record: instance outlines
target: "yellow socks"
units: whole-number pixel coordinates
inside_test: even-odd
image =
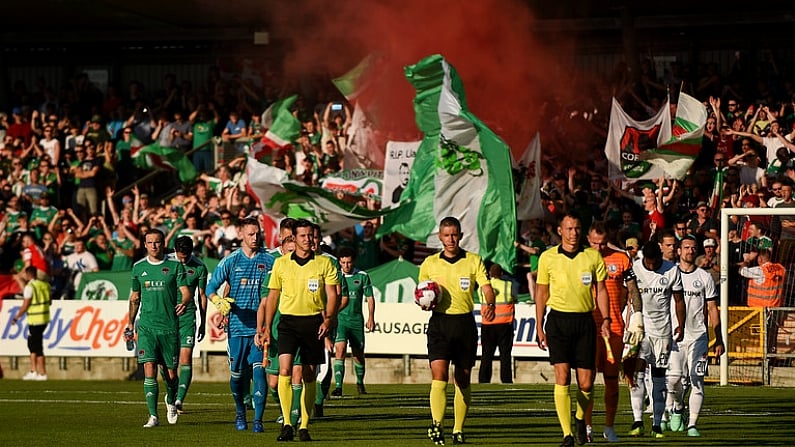
[[[459,388],[456,384],[455,388],[454,407],[454,417],[455,415],[454,425],[452,433],[456,433],[463,432],[463,427],[471,400],[471,385],[463,389]]]
[[[434,422],[441,424],[444,418],[446,407],[446,390],[447,382],[438,380],[432,380],[430,395],[430,401],[431,415]]]
[[[571,401],[569,387],[570,386],[554,384],[554,401],[557,414],[562,430],[564,438],[569,435],[572,435],[571,420]]]
[[[290,415],[293,397],[292,393],[291,378],[290,376],[285,376],[279,375],[278,380],[278,391],[280,404],[283,418],[285,424],[290,424]]]

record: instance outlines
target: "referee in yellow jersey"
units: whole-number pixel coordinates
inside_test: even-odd
[[[564,438],[561,447],[573,446],[575,441],[582,446],[587,438],[584,415],[592,400],[592,391],[595,373],[596,330],[592,312],[596,303],[602,315],[609,315],[608,297],[605,283],[607,272],[604,260],[598,251],[581,244],[581,224],[578,215],[568,213],[561,220],[558,227],[561,243],[543,252],[539,258],[536,297],[536,327],[539,349],[549,349],[549,358],[555,372],[554,402]],[[572,434],[571,419],[571,401],[569,389],[571,381],[571,368],[575,368],[579,387],[576,400],[575,430]],[[610,317],[604,317],[601,329],[602,336],[609,336]]]
[[[291,254],[277,258],[270,276],[268,297],[260,304],[257,316],[258,325],[257,344],[265,349],[269,343],[271,326],[277,307],[281,314],[277,328],[279,361],[278,391],[284,423],[277,441],[292,441],[295,433],[290,423],[290,414],[292,402],[291,374],[296,353],[300,349],[303,367],[303,379],[304,385],[301,406],[301,425],[298,431],[300,441],[311,441],[308,429],[310,416],[309,409],[313,407],[316,395],[316,377],[317,365],[325,362],[323,339],[334,325],[337,311],[337,296],[338,274],[329,257],[316,255],[313,250],[313,225],[307,219],[296,220],[294,229],[296,250]]]
[[[432,280],[440,285],[441,295],[430,319],[427,332],[428,355],[432,374],[430,401],[432,424],[428,431],[429,438],[437,445],[444,445],[443,422],[446,406],[446,387],[449,380],[450,361],[455,365],[454,425],[452,435],[454,444],[464,444],[463,427],[471,397],[470,379],[472,368],[475,364],[478,338],[477,329],[473,313],[474,307],[475,283],[481,288],[486,304],[482,317],[485,321],[491,321],[494,317],[495,295],[488,279],[483,261],[480,256],[467,252],[459,247],[462,235],[460,222],[455,217],[446,217],[439,223],[439,237],[443,247],[442,251],[426,258],[420,267],[419,281]]]

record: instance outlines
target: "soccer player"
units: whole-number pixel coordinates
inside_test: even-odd
[[[480,256],[461,249],[459,245],[463,235],[460,222],[456,217],[444,217],[439,224],[439,236],[442,246],[442,251],[426,258],[420,266],[418,281],[432,280],[440,285],[441,294],[430,318],[427,331],[428,356],[432,375],[430,395],[430,405],[432,424],[428,430],[428,437],[437,445],[444,445],[443,424],[447,403],[446,388],[449,378],[450,362],[455,366],[454,424],[452,434],[453,444],[461,444],[465,442],[463,427],[471,400],[471,369],[475,364],[478,335],[473,313],[474,307],[475,283],[481,288],[485,297],[486,309],[482,314],[483,320],[490,321],[494,319],[495,296],[489,281],[483,261]]]
[[[334,350],[334,343],[336,339],[336,332],[337,328],[333,327],[328,333],[324,340],[324,351],[325,359],[323,363],[319,365],[317,376],[317,391],[315,401],[315,417],[322,417],[324,414],[324,402],[329,393],[333,371],[332,361],[335,357]],[[315,254],[328,257],[338,272],[338,283],[337,288],[338,304],[337,314],[347,307],[348,297],[347,283],[343,280],[343,276],[340,264],[337,258],[328,251],[324,249],[322,242],[322,236],[321,227],[317,224],[313,224],[313,243],[312,248]]]
[[[627,303],[628,294],[633,300],[640,300],[639,293],[632,268],[632,264],[627,254],[609,247],[607,241],[607,233],[604,224],[598,222],[593,224],[587,236],[590,247],[598,251],[603,257],[607,270],[607,277],[605,284],[609,300],[609,337],[605,339],[599,335],[596,345],[596,371],[602,373],[605,386],[605,425],[602,436],[610,442],[620,442],[614,428],[615,417],[617,412],[619,399],[619,375],[621,363],[621,354],[623,347],[623,336],[625,325],[622,312]],[[585,412],[585,421],[589,439],[592,423],[593,401]],[[600,328],[603,320],[602,315],[598,310],[594,310],[593,314],[596,326]],[[614,356],[612,361],[608,360],[607,351],[607,342]]]
[[[49,283],[37,278],[40,271],[36,266],[28,265],[22,272],[21,277],[17,277],[19,281],[23,283],[23,303],[17,311],[15,316],[11,320],[11,324],[15,324],[27,313],[27,323],[29,332],[28,341],[31,366],[29,372],[22,377],[23,380],[47,381],[47,377],[45,357],[43,351],[43,334],[50,320],[50,310],[51,300]]]
[[[257,312],[261,298],[261,285],[274,264],[274,258],[261,245],[260,227],[256,218],[249,217],[240,220],[238,236],[242,239],[240,248],[228,254],[220,261],[212,275],[206,289],[206,294],[214,304],[222,311],[224,299],[216,294],[224,282],[229,283],[229,296],[234,299],[229,310],[229,325],[228,350],[230,369],[230,387],[236,408],[235,427],[238,431],[248,430],[244,397],[249,385],[248,378],[242,374],[246,370],[250,370],[253,381],[253,395],[254,411],[253,432],[258,433],[264,432],[262,420],[267,391],[267,386],[263,364],[263,353],[255,343],[255,336],[257,332]]]
[[[339,261],[343,277],[348,293],[348,301],[346,306],[339,311],[335,343],[335,357],[333,368],[336,388],[332,391],[331,396],[341,397],[345,370],[345,357],[348,343],[350,344],[356,378],[357,390],[359,394],[367,394],[364,384],[365,366],[365,357],[364,353],[365,339],[365,328],[371,332],[375,326],[374,320],[375,304],[372,284],[367,272],[354,268],[356,256],[355,251],[348,247],[342,247],[339,252]],[[368,310],[368,317],[365,325],[363,310],[363,303],[366,299]]]
[[[562,242],[543,252],[539,260],[536,303],[536,327],[539,349],[549,349],[549,358],[555,372],[554,401],[558,417],[563,433],[562,447],[573,446],[575,441],[582,446],[587,440],[587,431],[584,419],[586,410],[592,403],[592,393],[595,371],[597,330],[593,316],[594,305],[604,317],[601,328],[601,336],[609,336],[611,320],[606,286],[607,270],[604,261],[598,251],[580,244],[581,230],[580,218],[575,214],[568,213],[561,219],[557,230]],[[569,391],[572,367],[576,369],[578,388],[574,432],[571,426],[571,399]]]
[[[183,265],[177,261],[164,259],[164,234],[156,229],[150,229],[145,233],[144,238],[147,256],[133,265],[127,330],[132,330],[140,308],[141,313],[138,325],[138,362],[144,365],[144,391],[150,416],[143,428],[151,428],[159,425],[157,406],[159,391],[157,379],[157,365],[161,364],[166,368],[167,382],[166,404],[167,408],[167,419],[170,424],[177,424],[178,414],[175,404],[178,385],[176,369],[180,350],[179,333],[179,317],[184,314],[192,299]]]
[[[298,432],[300,441],[311,441],[308,426],[310,418],[309,410],[315,399],[317,365],[323,362],[325,356],[323,339],[336,322],[338,273],[328,257],[316,255],[312,249],[314,233],[312,223],[304,219],[295,222],[295,250],[291,255],[278,258],[274,264],[268,284],[269,294],[260,304],[257,314],[258,333],[257,345],[266,347],[270,342],[270,333],[277,308],[282,313],[277,328],[278,334],[279,368],[278,391],[284,422],[277,441],[291,441],[294,437],[294,432],[290,419],[290,410],[292,403],[291,376],[294,359],[299,349],[303,359],[302,369],[304,386],[301,413],[301,423]]]
[[[192,357],[195,343],[202,341],[205,335],[207,300],[205,289],[207,282],[207,268],[203,262],[193,255],[193,239],[187,235],[176,238],[175,245],[175,252],[169,255],[167,259],[179,261],[184,267],[191,298],[185,312],[179,319],[179,332],[180,348],[178,378],[179,382],[177,396],[175,404],[178,412],[182,413],[182,407],[184,400],[192,381]],[[196,315],[196,296],[198,291],[198,297],[199,323],[197,332]]]
[[[695,261],[697,253],[697,240],[693,235],[687,235],[681,240],[679,252],[680,256],[679,267],[683,285],[686,313],[684,339],[680,342],[674,343],[671,352],[667,376],[668,381],[667,408],[670,417],[669,426],[672,431],[685,431],[685,423],[683,419],[685,383],[689,382],[691,389],[689,400],[689,418],[687,422],[687,434],[694,437],[701,436],[696,426],[704,398],[704,377],[707,371],[709,343],[707,327],[707,319],[716,334],[715,355],[720,356],[725,351],[722,339],[717,302],[718,296],[712,276],[704,270],[696,266]]]
[[[642,419],[645,390],[646,386],[644,382],[647,363],[652,377],[652,389],[653,423],[651,436],[655,438],[663,438],[661,425],[665,404],[666,370],[668,366],[672,344],[681,341],[684,335],[685,307],[680,271],[674,263],[663,259],[660,245],[652,240],[643,246],[643,259],[636,261],[633,266],[637,284],[641,295],[641,309],[637,308],[634,303],[628,331],[645,333],[640,344],[637,368],[630,392],[634,421],[629,436],[642,436],[644,432]],[[675,309],[676,319],[678,326],[672,330],[672,308]]]

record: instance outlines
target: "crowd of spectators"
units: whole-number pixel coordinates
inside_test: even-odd
[[[31,90],[22,82],[15,83],[10,113],[0,113],[0,208],[2,220],[0,271],[17,272],[24,264],[41,263],[66,297],[72,296],[81,271],[125,271],[144,253],[139,236],[150,227],[163,228],[170,246],[179,235],[193,236],[198,256],[220,258],[239,244],[235,221],[260,211],[244,185],[245,156],[265,133],[263,112],[288,88],[276,79],[226,78],[214,67],[199,86],[166,74],[161,88],[149,90],[134,80],[123,90],[111,85],[103,94],[81,74],[56,91],[40,82]],[[703,254],[700,264],[718,276],[719,208],[795,207],[792,196],[795,123],[795,75],[760,61],[752,76],[739,61],[725,76],[718,72],[716,64],[703,64],[699,73],[690,73],[677,61],[655,74],[651,61],[642,61],[640,77],[633,78],[623,65],[613,73],[577,81],[593,96],[571,105],[551,98],[542,138],[545,158],[540,171],[545,218],[520,223],[517,278],[534,269],[539,251],[558,242],[555,219],[568,210],[578,211],[586,228],[593,221],[606,221],[611,244],[630,251],[670,230],[678,238],[689,232],[697,237]],[[673,104],[680,87],[704,103],[709,115],[701,153],[685,179],[611,183],[604,151],[612,96],[633,116],[640,120],[654,115],[670,93]],[[294,110],[303,127],[294,149],[273,153],[270,162],[298,180],[314,186],[325,176],[342,169],[351,109],[329,86],[299,97]],[[790,270],[795,219],[733,216],[728,237],[732,272],[754,264],[759,249],[773,249],[774,257]],[[398,235],[375,239],[378,222],[367,222],[326,238],[331,247],[349,245],[358,249],[360,267],[371,268],[399,256],[412,259],[418,245]],[[200,176],[190,183],[139,181],[147,174],[133,163],[135,147],[152,143],[188,153]],[[732,304],[743,304],[743,283],[733,279]],[[565,152],[579,154],[573,158],[555,156]],[[215,155],[220,147],[226,151],[220,159]]]

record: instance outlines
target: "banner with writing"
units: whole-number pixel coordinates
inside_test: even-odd
[[[408,183],[412,165],[420,142],[418,141],[407,142],[389,141],[386,146],[386,150],[384,166],[384,176],[382,200],[382,207],[387,208],[396,205],[400,202],[400,196],[405,189]]]
[[[44,350],[46,356],[83,357],[130,357],[135,353],[126,350],[123,334],[128,318],[128,302],[119,300],[103,302],[75,301],[58,301],[53,302],[51,309],[51,321],[44,333]],[[427,325],[431,314],[411,303],[376,303],[376,329],[366,334],[366,353],[390,355],[427,355]],[[0,318],[0,344],[3,348],[3,355],[14,356],[28,356],[27,340],[28,330],[25,317],[15,325],[10,322],[22,303],[22,300],[4,300]],[[535,305],[520,303],[516,305],[516,315],[513,357],[546,357],[547,353],[538,349],[535,339]],[[209,306],[207,318],[206,336],[193,352],[195,357],[201,352],[225,353],[227,345],[227,335],[221,326],[222,318],[214,306]],[[474,313],[479,327],[480,323],[479,308]]]

